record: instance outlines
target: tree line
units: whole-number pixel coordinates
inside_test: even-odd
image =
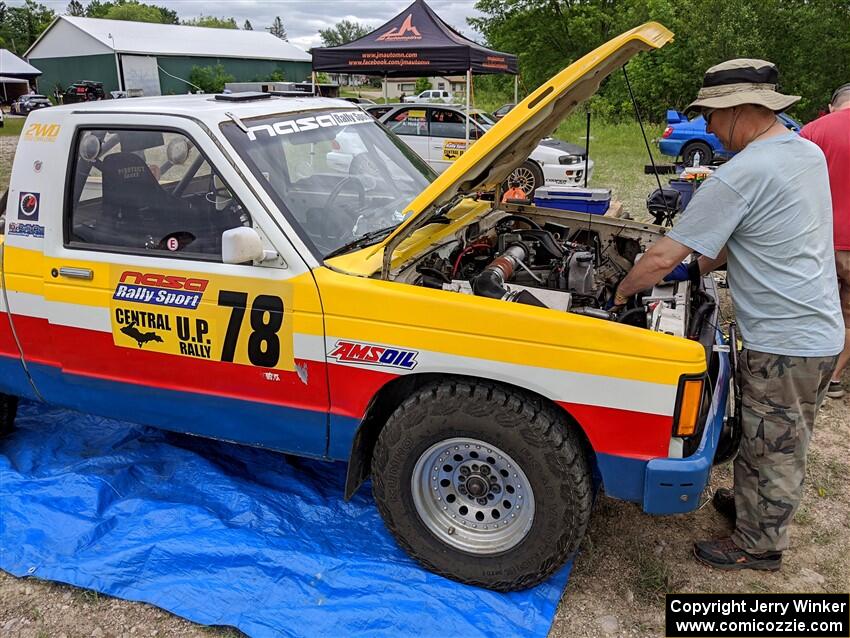
[[[834,88],[850,80],[850,0],[736,0],[689,3],[672,0],[477,0],[476,7],[484,16],[467,21],[483,35],[491,47],[519,55],[522,85],[528,93],[561,69],[614,36],[648,20],[656,20],[675,32],[675,40],[660,50],[635,57],[626,69],[640,107],[651,120],[662,121],[666,108],[683,108],[696,97],[705,69],[717,63],[735,57],[760,58],[776,63],[780,71],[780,91],[803,96],[791,113],[806,122],[824,109]],[[593,110],[609,118],[633,117],[633,109],[622,72],[614,73],[590,102]],[[487,78],[484,84],[507,95],[513,90],[511,78]]]
[[[141,2],[137,0],[91,0],[85,5],[79,0],[70,0],[64,13],[71,16],[167,24],[178,24],[213,28],[240,29],[234,17],[200,16],[200,17],[181,20],[176,11],[167,7]],[[56,12],[33,0],[26,0],[23,6],[7,6],[6,2],[0,0],[0,48],[5,48],[21,57],[56,17]],[[284,40],[288,40],[286,29],[281,19],[278,15],[265,30]],[[241,28],[245,30],[255,30],[250,20],[245,20]]]

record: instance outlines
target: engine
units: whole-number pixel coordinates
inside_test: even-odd
[[[687,282],[660,285],[632,299],[626,308],[615,312],[609,309],[617,286],[640,257],[648,244],[647,237],[622,226],[619,230],[587,224],[568,225],[562,220],[506,213],[485,230],[477,224],[468,227],[463,238],[432,252],[416,263],[411,283],[454,292],[487,297],[615,321],[680,336],[692,336],[701,326],[689,324],[694,314],[706,315],[699,287]]]

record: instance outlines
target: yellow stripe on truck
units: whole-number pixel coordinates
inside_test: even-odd
[[[567,313],[560,314],[546,309],[374,279],[352,277],[318,267],[314,272],[323,301],[327,334],[350,339],[439,352],[480,359],[485,370],[488,360],[663,384],[677,385],[681,374],[699,374],[705,372],[705,351],[698,343],[633,327]]]

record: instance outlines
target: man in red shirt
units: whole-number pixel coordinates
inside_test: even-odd
[[[827,394],[831,398],[842,398],[846,392],[841,383],[841,375],[850,360],[850,83],[841,86],[833,93],[829,107],[830,113],[806,125],[801,131],[801,135],[818,145],[822,150],[827,160],[833,209],[834,244],[840,296],[845,326],[845,345],[832,376]]]

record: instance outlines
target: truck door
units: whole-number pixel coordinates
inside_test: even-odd
[[[295,331],[322,336],[321,313],[317,289],[307,266],[234,167],[201,128],[185,119],[145,116],[89,115],[74,131],[61,232],[46,246],[45,297],[52,301],[48,317],[63,380],[53,391],[53,400],[75,408],[192,433],[310,455],[324,455],[326,446],[328,398],[324,362],[302,357],[294,344]],[[255,227],[274,256],[261,264],[224,264],[221,258],[222,232],[241,226]]]

